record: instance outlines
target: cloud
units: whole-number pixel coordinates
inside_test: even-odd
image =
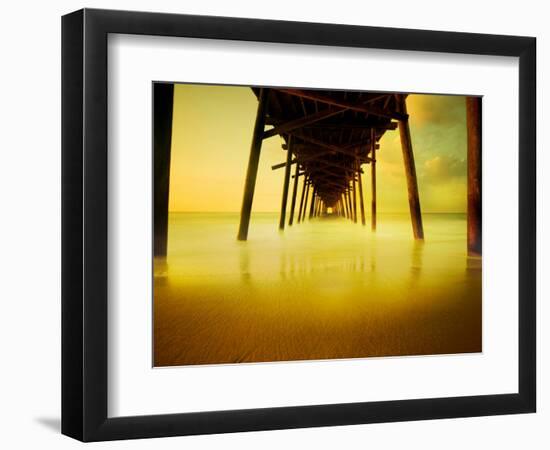
[[[408,112],[411,118],[411,124],[414,126],[422,126],[427,125],[436,126],[446,124],[452,124],[464,121],[466,113],[465,100],[463,96],[420,95],[412,94],[407,99]]]
[[[421,176],[429,182],[438,183],[447,182],[454,178],[466,177],[466,163],[465,159],[459,159],[449,155],[439,155],[425,161],[422,167]]]

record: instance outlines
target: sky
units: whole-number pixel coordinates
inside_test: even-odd
[[[169,207],[171,212],[239,212],[241,206],[244,184],[257,105],[257,100],[251,89],[246,87],[176,84],[174,92],[173,131],[172,140]],[[411,94],[406,98],[418,180],[421,209],[425,213],[466,212],[466,121],[465,100],[464,96],[448,96]],[[386,132],[380,143],[380,148],[377,152],[377,208],[380,213],[409,212],[405,173],[398,130]],[[263,141],[253,203],[253,212],[278,212],[280,207],[284,173],[284,169],[272,170],[270,166],[285,161],[286,152],[281,149],[282,139],[276,136]],[[365,202],[370,204],[370,167],[364,166],[367,176],[363,177]]]

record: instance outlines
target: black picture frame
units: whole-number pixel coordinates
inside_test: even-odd
[[[62,17],[62,433],[83,441],[92,441],[356,424],[535,412],[536,404],[536,38],[529,37],[477,34],[234,18],[84,9]],[[286,407],[109,418],[107,414],[108,383],[107,376],[107,193],[107,37],[109,33],[335,46],[519,57],[519,289],[518,293],[519,321],[519,392],[491,395]]]

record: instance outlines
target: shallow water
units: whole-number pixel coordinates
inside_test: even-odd
[[[155,261],[154,294],[154,358],[156,366],[294,360],[475,352],[481,351],[481,260],[466,257],[466,219],[464,214],[424,214],[425,243],[413,241],[410,219],[407,214],[379,214],[377,231],[341,218],[319,218],[278,231],[278,214],[258,213],[253,215],[247,242],[237,242],[236,237],[239,215],[235,213],[170,213],[168,258]]]

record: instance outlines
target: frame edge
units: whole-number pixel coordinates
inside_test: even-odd
[[[61,134],[62,150],[62,277],[62,357],[61,362],[62,366],[61,433],[82,441],[84,431],[83,418],[85,407],[83,396],[83,329],[84,325],[83,312],[83,256],[82,233],[84,221],[83,212],[83,179],[82,175],[83,163],[83,109],[84,79],[83,65],[84,59],[83,45],[84,37],[84,14],[82,9],[62,17],[62,76],[62,130]]]
[[[62,433],[82,441],[91,441],[329,426],[536,412],[536,259],[536,237],[532,231],[536,223],[536,38],[323,24],[133,12],[86,9],[63,16],[62,28]],[[187,32],[193,37],[231,39],[250,41],[300,43],[357,47],[388,48],[403,46],[405,50],[442,51],[447,46],[449,52],[519,56],[520,110],[520,224],[519,393],[469,397],[425,399],[277,408],[112,418],[107,418],[107,357],[106,352],[107,324],[101,321],[106,318],[106,265],[102,265],[107,246],[106,101],[106,36],[111,32],[184,36]],[[388,39],[396,31],[400,37],[392,43]],[[427,42],[430,37],[439,36],[437,42]],[[243,29],[230,27],[235,23],[241,24]],[[415,38],[404,44],[407,35]]]

